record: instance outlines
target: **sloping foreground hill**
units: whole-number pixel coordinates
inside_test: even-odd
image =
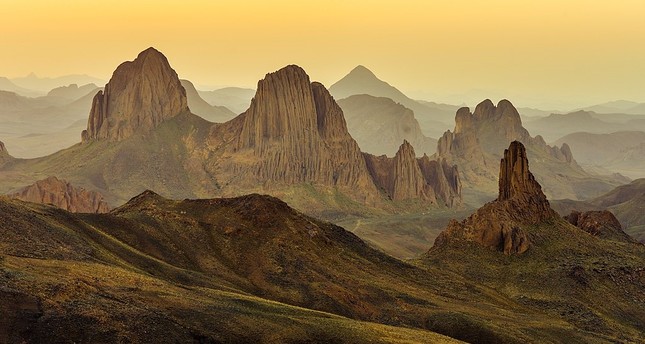
[[[449,343],[455,341],[428,331],[369,323],[323,312],[293,306],[254,296],[264,294],[341,313],[363,313],[362,318],[378,309],[365,301],[368,297],[383,298],[383,304],[394,301],[378,293],[375,286],[357,285],[351,295],[346,283],[367,279],[381,259],[384,267],[401,266],[404,271],[412,269],[365,246],[359,239],[337,227],[320,223],[296,213],[277,200],[258,195],[233,199],[173,202],[145,192],[112,215],[87,216],[75,215],[55,208],[6,199],[0,200],[0,311],[0,342],[79,342],[92,343],[133,342],[290,342],[421,343],[426,342]],[[275,213],[258,212],[248,220],[240,220],[243,212],[256,212],[258,207],[290,212],[285,219],[271,218]],[[352,262],[354,268],[344,275],[334,264],[346,267]],[[196,216],[181,216],[192,209]],[[368,273],[360,272],[362,264],[366,264]],[[295,245],[282,254],[282,247]],[[326,261],[332,256],[337,257],[334,263]],[[337,278],[322,275],[335,272]],[[259,218],[269,220],[260,226]],[[307,237],[316,243],[306,243]]]
[[[447,340],[427,330],[471,342],[496,343],[556,342],[603,343],[617,340],[637,342],[641,337],[645,312],[643,266],[645,251],[641,245],[607,241],[586,234],[557,217],[541,225],[535,235],[529,231],[530,248],[521,255],[506,256],[494,250],[471,244],[438,246],[415,265],[404,263],[370,248],[354,235],[337,226],[305,216],[273,197],[256,195],[225,199],[171,201],[148,190],[109,214],[72,214],[56,208],[13,200],[0,199],[0,308],[6,316],[0,321],[0,337],[13,341],[46,341],[107,342],[144,341],[173,342],[439,342]],[[551,283],[544,282],[548,277],[559,278]]]

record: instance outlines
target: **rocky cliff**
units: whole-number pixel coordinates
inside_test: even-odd
[[[258,83],[257,92],[248,110],[230,122],[212,128],[208,146],[215,148],[210,153],[218,163],[207,167],[208,171],[222,179],[222,184],[234,185],[227,180],[235,180],[236,185],[262,185],[265,189],[287,185],[310,184],[315,186],[332,187],[350,196],[353,200],[366,204],[375,204],[383,201],[383,193],[392,200],[416,199],[451,206],[460,205],[459,173],[451,167],[446,167],[450,180],[445,177],[444,168],[441,164],[432,164],[428,169],[441,172],[423,174],[410,144],[406,142],[394,158],[376,157],[363,153],[348,131],[343,112],[334,99],[322,84],[311,81],[303,69],[292,65],[270,74]],[[435,184],[442,188],[438,199],[434,188]]]
[[[15,193],[9,195],[9,197],[29,202],[36,203],[50,204],[62,209],[72,212],[85,213],[106,213],[110,210],[108,204],[103,200],[103,196],[99,193],[94,191],[88,191],[82,188],[78,188],[63,180],[53,177],[48,177],[22,189]]]
[[[416,158],[414,148],[405,140],[393,158],[389,158],[385,155],[379,156],[364,153],[368,168],[373,179],[379,189],[385,192],[390,199],[395,200],[420,199],[450,207],[461,205],[461,183],[457,167],[448,165],[444,160],[439,161],[431,160],[425,154],[423,158]]]
[[[460,108],[456,113],[454,130],[445,132],[438,141],[435,159],[446,159],[449,163],[458,165],[465,185],[470,189],[474,189],[492,194],[496,191],[497,177],[497,162],[501,158],[500,154],[512,141],[517,140],[524,144],[528,154],[534,162],[533,169],[538,172],[539,178],[546,194],[553,198],[561,198],[580,199],[593,197],[621,182],[610,177],[592,176],[578,166],[568,145],[564,144],[560,147],[548,146],[541,136],[531,137],[528,131],[523,127],[519,113],[508,100],[501,100],[496,106],[488,99],[476,106],[472,113],[468,107]],[[474,204],[481,204],[481,200],[471,199],[467,201]]]
[[[4,144],[1,140],[0,143],[0,166],[13,159],[13,158],[9,153]]]
[[[132,136],[135,131],[145,132],[154,128],[162,122],[183,112],[188,112],[186,93],[179,80],[177,74],[171,67],[165,56],[153,48],[149,48],[139,54],[134,61],[125,62],[116,69],[104,90],[97,93],[94,97],[86,131],[82,132],[82,139],[84,143],[94,140],[102,140],[119,141]]]
[[[460,222],[453,220],[443,232],[437,237],[435,244],[437,248],[461,241],[472,241],[489,248],[498,250],[507,254],[522,253],[529,249],[530,245],[529,238],[523,227],[527,225],[537,224],[558,216],[551,208],[540,186],[529,169],[529,165],[524,144],[514,140],[504,152],[504,157],[501,161],[499,175],[499,194],[497,199],[485,205],[468,218]]]

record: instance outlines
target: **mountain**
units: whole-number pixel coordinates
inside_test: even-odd
[[[397,89],[386,82],[379,79],[367,68],[359,65],[348,74],[329,88],[331,94],[337,99],[342,99],[354,95],[367,94],[376,97],[382,97],[389,98],[398,103],[413,111],[422,129],[426,135],[437,137],[452,121],[454,110],[441,106],[436,106],[432,103],[421,103],[411,99]]]
[[[645,120],[636,116],[622,114],[604,115],[586,111],[578,111],[565,114],[552,114],[546,117],[530,121],[525,124],[526,128],[532,132],[537,133],[544,137],[547,141],[552,142],[566,135],[578,132],[585,132],[597,134],[606,134],[619,131],[632,131],[636,130],[645,131]]]
[[[586,132],[580,132],[567,135],[555,141],[556,146],[566,143],[570,146],[572,152],[575,156],[577,161],[581,166],[600,167],[606,170],[617,172],[632,178],[640,178],[645,177],[645,146],[645,132],[639,131],[621,131],[608,134],[594,134]]]
[[[125,62],[117,68],[103,91],[99,91],[94,98],[87,129],[81,134],[84,143],[99,139],[106,139],[114,141],[119,141],[129,137],[136,131],[148,131],[154,128],[160,123],[181,113],[189,112],[185,90],[178,79],[177,74],[170,66],[166,58],[153,48],[148,48],[139,54],[134,61]]]
[[[10,80],[18,86],[37,91],[44,94],[53,89],[61,86],[73,84],[81,85],[92,84],[101,85],[105,84],[105,81],[101,79],[86,75],[78,74],[67,75],[53,78],[47,77],[39,77],[32,73],[24,77],[14,78]]]
[[[22,96],[31,97],[40,96],[43,95],[39,92],[25,88],[19,86],[15,84],[9,79],[5,77],[0,77],[0,90],[5,91],[12,92],[18,94]]]
[[[593,227],[626,238],[612,217],[601,214],[590,215],[590,226],[578,228],[559,216],[550,206],[536,179],[530,171],[525,148],[520,142],[512,142],[501,160],[498,198],[477,210],[472,216],[461,222],[452,221],[437,239],[433,247],[417,261],[431,271],[440,270],[444,273],[462,276],[465,284],[485,287],[506,297],[517,312],[529,309],[540,309],[575,327],[575,334],[540,334],[538,342],[604,342],[623,335],[615,329],[621,326],[634,337],[630,339],[624,338],[617,341],[641,341],[643,337],[642,319],[645,314],[645,304],[639,301],[643,297],[645,282],[642,263],[645,259],[645,247],[630,240],[618,240],[614,237],[607,237],[600,232],[587,232]],[[582,333],[598,337],[592,339],[575,338]]]
[[[624,179],[591,175],[578,166],[568,145],[564,144],[560,147],[548,146],[540,136],[532,137],[523,126],[519,113],[508,100],[502,100],[495,106],[489,99],[479,103],[472,114],[468,107],[461,108],[456,114],[454,132],[448,131],[439,139],[435,159],[446,159],[448,163],[458,165],[465,190],[469,189],[470,194],[465,196],[471,204],[481,204],[492,198],[497,186],[497,162],[501,157],[498,152],[503,150],[511,141],[518,140],[524,144],[529,158],[534,161],[533,169],[546,194],[551,198],[589,199],[610,190],[621,183]]]
[[[300,67],[288,66],[274,73],[270,73],[258,83],[258,90],[248,110],[230,121],[218,124],[211,123],[190,113],[186,92],[167,60],[160,52],[150,48],[140,54],[134,61],[121,64],[106,87],[94,97],[87,128],[82,135],[82,143],[40,159],[16,161],[4,168],[0,189],[6,192],[18,186],[32,183],[44,174],[57,176],[79,186],[102,193],[110,204],[121,204],[132,195],[147,189],[153,189],[172,198],[234,196],[252,192],[264,192],[283,198],[298,209],[332,218],[350,213],[392,212],[405,200],[393,201],[392,195],[378,186],[367,167],[366,158],[347,130],[342,110],[322,85],[312,81]],[[437,201],[425,194],[409,195],[412,205],[423,208],[458,204],[461,197],[457,188],[445,189],[432,191]],[[444,174],[424,175],[429,185],[457,185]],[[402,182],[412,182],[410,178],[401,178]]]
[[[17,158],[32,158],[51,154],[78,142],[78,128],[82,130],[87,122],[87,115],[91,109],[92,99],[99,89],[93,88],[86,94],[75,100],[57,96],[46,96],[35,98],[23,97],[11,92],[0,91],[0,134]],[[78,126],[79,121],[84,122],[82,126]]]
[[[531,244],[526,231],[521,227],[543,222],[558,216],[550,207],[546,197],[542,191],[541,187],[529,169],[527,153],[523,144],[518,141],[513,141],[505,152],[500,164],[499,175],[499,191],[497,199],[486,204],[470,217],[461,222],[453,221],[448,226],[436,239],[434,247],[439,248],[460,241],[473,241],[485,247],[501,251],[506,254],[523,253],[529,249]]]
[[[191,113],[195,114],[211,122],[215,122],[219,123],[227,121],[235,117],[235,114],[224,106],[212,106],[203,99],[190,81],[186,80],[179,80],[186,91],[187,100]]]
[[[342,108],[349,132],[358,143],[363,151],[377,155],[383,155],[394,156],[401,142],[405,140],[411,143],[417,153],[432,155],[436,149],[436,140],[426,137],[423,133],[412,111],[388,98],[371,96],[366,95],[354,95],[338,101],[338,105]]]
[[[71,101],[75,101],[92,92],[96,93],[100,89],[94,84],[88,84],[80,86],[80,87],[76,84],[71,84],[67,86],[63,86],[55,88],[48,92],[47,97],[57,97],[66,99]]]
[[[620,113],[634,115],[645,115],[645,104],[631,101],[621,100],[617,100],[587,107],[582,110],[595,112],[601,114],[611,114]]]
[[[65,181],[52,176],[20,189],[14,193],[7,195],[11,198],[18,199],[24,201],[36,203],[51,204],[57,207],[71,212],[88,213],[106,213],[110,210],[108,204],[103,201],[103,195],[93,191],[88,191],[82,188],[77,188]]]
[[[210,91],[198,91],[201,97],[210,104],[214,106],[223,106],[238,114],[244,112],[249,106],[256,91],[252,89],[235,87],[228,87]]]

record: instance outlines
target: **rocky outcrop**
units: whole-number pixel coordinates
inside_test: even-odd
[[[7,195],[12,198],[34,203],[50,204],[62,209],[72,212],[85,213],[106,213],[110,210],[108,204],[103,200],[103,196],[99,193],[94,191],[88,191],[82,188],[78,188],[63,180],[53,177],[48,177],[22,189],[15,193]]]
[[[258,83],[257,92],[248,110],[230,122],[214,127],[210,136],[210,146],[218,146],[232,158],[218,163],[213,174],[234,179],[239,183],[251,185],[263,185],[268,188],[277,185],[291,185],[305,183],[342,188],[356,197],[362,202],[375,201],[376,189],[370,177],[358,145],[347,131],[342,111],[322,84],[310,82],[308,75],[299,66],[291,65],[268,75]]]
[[[445,160],[439,161],[430,160],[425,154],[423,158],[415,158],[414,148],[405,140],[394,157],[390,158],[384,155],[378,157],[370,154],[364,153],[368,168],[373,179],[379,189],[386,193],[389,198],[397,201],[411,199],[420,199],[450,207],[455,207],[461,204],[461,183],[457,167],[448,165]]]
[[[605,239],[611,239],[621,241],[633,242],[635,241],[624,232],[620,223],[616,217],[610,212],[606,210],[601,211],[591,211],[581,212],[575,211],[564,217],[568,222],[590,234]]]
[[[485,205],[468,218],[461,222],[451,221],[447,228],[438,236],[435,242],[435,249],[463,240],[475,242],[483,246],[509,254],[522,253],[529,249],[530,241],[524,226],[540,223],[549,219],[557,217],[557,213],[552,210],[540,186],[530,171],[524,145],[515,140],[504,153],[504,157],[501,161],[499,175],[499,194],[497,199]]]
[[[528,131],[524,128],[518,110],[507,100],[501,100],[496,106],[488,99],[477,105],[472,113],[468,107],[460,108],[455,115],[455,127],[453,131],[446,131],[438,141],[435,159],[445,159],[451,164],[459,165],[462,180],[467,187],[477,189],[485,193],[495,194],[498,175],[497,163],[501,157],[500,153],[514,140],[522,142],[526,147],[528,153],[534,162],[533,169],[538,173],[540,182],[544,188],[545,193],[554,198],[584,199],[596,196],[600,190],[608,190],[620,182],[610,177],[591,176],[578,166],[568,145],[557,147],[548,145],[541,136],[531,137]],[[482,200],[466,200],[471,203],[483,203]]]
[[[76,84],[71,84],[67,86],[63,86],[55,88],[48,92],[47,97],[53,97],[62,98],[72,100],[76,100],[82,97],[87,95],[91,92],[96,92],[98,86],[92,83],[80,86]]]
[[[123,63],[117,68],[103,91],[99,91],[94,97],[88,123],[87,128],[82,134],[82,139],[84,143],[94,140],[102,140],[119,141],[132,136],[136,131],[145,132],[154,128],[162,122],[183,112],[188,112],[186,92],[179,80],[177,74],[170,66],[165,56],[153,48],[149,48],[139,54],[135,60]]]
[[[322,84],[311,81],[302,68],[292,65],[270,74],[258,83],[257,92],[248,110],[233,120],[212,128],[208,145],[215,148],[209,154],[228,159],[212,158],[218,163],[207,166],[209,173],[218,177],[223,185],[234,185],[228,180],[234,180],[236,186],[253,187],[260,185],[265,189],[277,188],[293,185],[310,184],[316,186],[331,187],[349,196],[353,200],[365,204],[375,204],[384,201],[382,190],[388,198],[395,200],[418,199],[433,203],[437,202],[432,184],[451,185],[447,180],[429,183],[421,170],[410,144],[406,142],[394,158],[364,156],[356,142],[348,132],[343,112],[334,99]],[[440,199],[441,204],[458,205],[460,197],[456,188],[449,199]]]

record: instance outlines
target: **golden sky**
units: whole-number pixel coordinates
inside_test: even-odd
[[[264,74],[291,63],[302,65],[312,78],[329,86],[358,64],[366,65],[380,77],[412,96],[438,100],[474,91],[494,98],[505,97],[521,106],[597,103],[617,99],[645,101],[645,0],[544,0],[540,1],[502,0],[476,1],[472,0],[318,1],[202,1],[196,0],[170,1],[0,0],[1,17],[0,24],[0,76],[15,77],[34,72],[41,76],[56,76],[75,73],[83,73],[107,79],[120,62],[133,59],[139,51],[153,45],[166,55],[177,72],[198,85],[220,86],[235,85],[253,87]]]

